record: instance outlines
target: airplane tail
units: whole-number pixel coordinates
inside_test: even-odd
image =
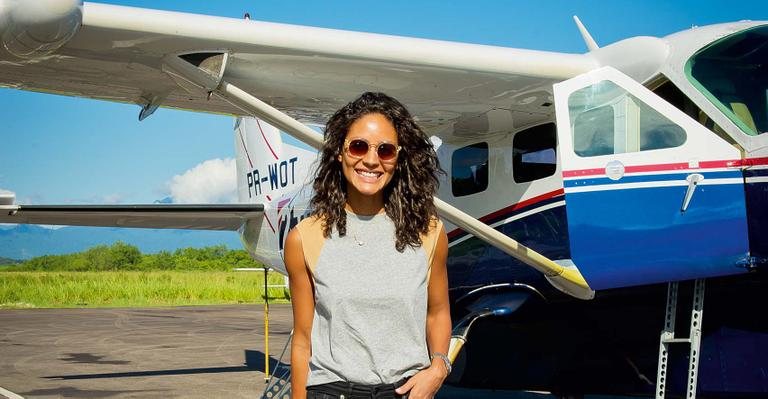
[[[309,197],[311,190],[303,188],[309,183],[308,176],[316,157],[316,152],[302,146],[284,142],[282,133],[276,128],[257,118],[251,117],[238,117],[235,123],[234,134],[236,157],[238,202],[264,204],[264,217],[246,225],[242,232],[246,248],[258,259],[265,263],[282,270],[282,259],[274,252],[274,248],[282,249],[287,232],[306,214]]]
[[[279,196],[281,179],[285,184],[290,176],[287,162],[281,175],[280,165],[282,157],[283,147],[282,138],[278,129],[256,118],[248,117],[237,117],[235,125],[235,135],[236,163],[238,174],[238,200],[242,203],[270,203],[274,196]]]
[[[257,118],[251,117],[238,117],[235,124],[234,135],[235,142],[238,190],[238,200],[242,203],[271,203],[277,198],[295,194],[296,191],[309,183],[308,176],[318,153],[309,147],[283,134],[280,130]],[[283,142],[283,137],[287,137],[288,142]]]

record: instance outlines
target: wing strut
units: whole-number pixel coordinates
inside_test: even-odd
[[[435,197],[434,201],[440,215],[452,223],[539,271],[544,274],[551,284],[565,293],[580,299],[593,299],[594,293],[576,267],[565,267],[560,265],[489,226],[470,215]],[[269,105],[236,86],[221,79],[221,75],[214,76],[177,56],[171,55],[164,58],[164,71],[183,78],[207,90],[216,92],[220,96],[246,113],[257,117],[317,149],[322,146],[323,136],[295,119]]]

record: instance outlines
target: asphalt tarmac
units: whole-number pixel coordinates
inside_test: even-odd
[[[264,390],[264,328],[263,305],[236,305],[160,308],[106,309],[50,309],[0,310],[0,387],[26,398],[64,397],[69,398],[171,398],[175,397],[192,398],[258,398]],[[270,356],[276,360],[288,339],[292,325],[290,305],[271,305],[270,310]],[[0,397],[11,395],[0,390]]]
[[[263,305],[233,305],[157,308],[53,309],[0,310],[0,399],[42,398],[260,398],[266,387],[264,369],[265,350]],[[292,322],[290,305],[280,304],[270,306],[269,352],[272,371],[290,335]],[[547,399],[553,396],[538,393],[471,390],[444,387],[436,397],[443,399],[486,398]]]

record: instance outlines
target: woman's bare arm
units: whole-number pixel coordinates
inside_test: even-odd
[[[302,247],[301,238],[297,230],[293,229],[288,234],[284,249],[284,260],[289,277],[294,329],[291,347],[291,385],[292,399],[306,399],[306,386],[309,368],[309,361],[311,353],[311,333],[314,311],[314,296],[311,276],[304,259]]]
[[[450,308],[448,294],[448,283],[446,266],[448,250],[448,238],[443,228],[438,237],[431,267],[431,272],[428,289],[428,304],[426,326],[427,345],[430,353],[438,353],[447,354],[449,347],[451,332]],[[443,360],[439,357],[435,357],[430,367],[420,372],[410,379],[396,391],[400,394],[410,391],[409,398],[413,399],[432,398],[437,392],[448,374]]]
[[[447,354],[449,347],[452,327],[450,313],[450,307],[448,293],[447,263],[448,247],[448,241],[446,233],[443,229],[438,238],[433,259],[430,281],[428,292],[428,303],[427,324],[426,328],[427,336],[427,342],[430,353],[438,353]],[[435,358],[433,364],[437,363],[444,368],[445,364],[441,359]]]

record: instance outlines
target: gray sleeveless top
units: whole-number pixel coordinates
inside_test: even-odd
[[[347,235],[340,238],[335,231],[327,239],[322,237],[322,223],[316,218],[305,219],[298,226],[306,262],[314,279],[315,310],[311,335],[311,358],[309,364],[308,386],[340,381],[364,384],[393,383],[431,365],[426,343],[427,283],[437,233],[422,237],[423,245],[415,250],[408,245],[402,254],[395,249],[395,231],[393,222],[384,214],[361,216],[347,212]],[[437,220],[436,233],[441,230]]]

